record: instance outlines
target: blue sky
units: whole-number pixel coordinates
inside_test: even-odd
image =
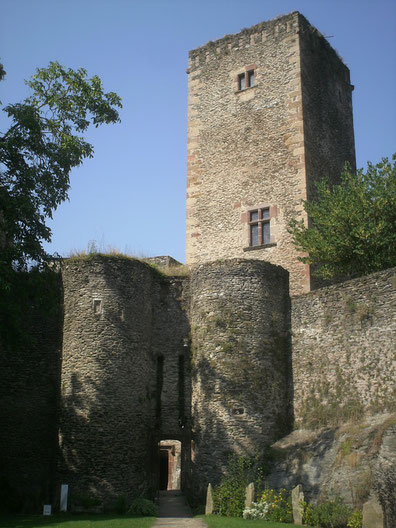
[[[353,100],[357,163],[358,167],[366,166],[367,160],[375,162],[396,152],[396,2],[391,0],[156,0],[1,0],[0,56],[7,72],[6,79],[0,85],[0,99],[4,104],[21,101],[28,93],[23,81],[31,76],[37,67],[45,67],[53,59],[68,67],[85,67],[90,75],[99,74],[107,91],[115,91],[123,98],[122,124],[98,128],[86,135],[95,147],[95,157],[73,171],[71,177],[70,201],[60,205],[49,224],[53,232],[53,241],[45,249],[65,256],[72,250],[86,249],[89,241],[139,255],[170,255],[184,262],[184,241],[187,119],[187,63],[189,50],[276,16],[298,10],[329,39],[351,71],[351,80],[354,85]],[[0,130],[7,129],[7,121],[0,117]]]

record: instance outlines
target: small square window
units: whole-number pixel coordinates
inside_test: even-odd
[[[254,70],[251,70],[247,72],[247,83],[248,87],[250,87],[254,86],[254,80],[255,76],[254,74]]]
[[[255,70],[252,69],[238,75],[237,79],[238,81],[238,90],[241,91],[254,86],[255,84]]]
[[[238,89],[240,90],[244,90],[246,87],[246,82],[245,73],[238,75]]]
[[[102,301],[99,299],[94,299],[93,302],[93,308],[94,314],[96,314],[98,315],[102,313]]]

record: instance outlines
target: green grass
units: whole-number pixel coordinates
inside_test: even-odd
[[[33,516],[17,515],[0,517],[0,527],[3,528],[150,528],[156,519],[152,517],[136,517],[125,515],[116,515],[68,514],[61,514],[49,516]]]
[[[213,515],[208,516],[199,516],[204,519],[208,525],[209,528],[277,528],[290,528],[297,527],[297,525],[289,523],[284,523],[274,522],[259,520],[245,520],[241,518],[229,517],[225,517]]]

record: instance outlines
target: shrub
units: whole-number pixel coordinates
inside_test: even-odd
[[[274,453],[270,448],[266,448],[260,455],[250,457],[246,456],[237,456],[235,453],[230,455],[227,466],[226,474],[222,479],[220,485],[214,489],[213,497],[214,499],[214,513],[225,516],[230,516],[241,517],[244,510],[246,488],[249,483],[254,482],[257,496],[261,494],[264,487],[264,481],[265,475],[269,473],[270,467]]]
[[[312,508],[312,518],[311,522],[313,526],[323,528],[345,528],[346,525],[351,516],[352,512],[350,507],[344,503],[343,498],[338,497],[333,500],[323,502]]]
[[[261,519],[278,522],[293,522],[291,499],[290,493],[286,489],[282,489],[277,492],[271,489],[266,489],[263,493],[261,499],[258,503],[253,503],[251,508],[246,508],[243,513],[243,517],[247,519]]]
[[[348,521],[347,527],[350,528],[362,528],[363,516],[362,512],[358,510],[354,510]]]
[[[118,496],[115,503],[114,509],[115,513],[120,514],[125,514],[127,511],[127,501],[125,496]]]
[[[220,485],[214,489],[213,497],[214,499],[214,512],[220,515],[227,516],[241,517],[244,508],[245,494],[245,489],[249,482],[249,474],[251,467],[251,463],[249,458],[235,455],[231,455],[228,461],[226,474],[222,479]]]
[[[269,510],[270,507],[268,503],[264,502],[259,502],[257,503],[253,502],[251,507],[249,508],[245,508],[243,512],[243,518],[246,519],[267,519],[268,514]]]
[[[242,516],[245,498],[245,489],[248,483],[232,476],[229,476],[224,478],[219,486],[214,491],[214,512],[220,515],[238,517]]]
[[[96,510],[101,504],[101,500],[97,497],[87,494],[77,494],[75,493],[70,495],[69,501],[70,505],[73,510],[82,511],[87,511]]]
[[[293,522],[292,504],[291,499],[291,494],[285,489],[280,489],[278,493],[273,490],[264,490],[261,501],[269,503],[270,509],[269,513],[268,520],[278,522],[285,522],[283,523]]]
[[[303,520],[303,525],[314,526],[313,509],[313,505],[304,501],[299,501],[300,508],[301,506],[303,510],[303,517],[302,522]]]
[[[148,516],[157,517],[157,508],[155,504],[151,501],[143,498],[138,498],[133,501],[128,511],[129,514],[140,516]]]

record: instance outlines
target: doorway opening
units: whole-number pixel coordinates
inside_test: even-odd
[[[181,490],[181,442],[177,440],[162,440],[159,444],[159,489],[162,490]]]

